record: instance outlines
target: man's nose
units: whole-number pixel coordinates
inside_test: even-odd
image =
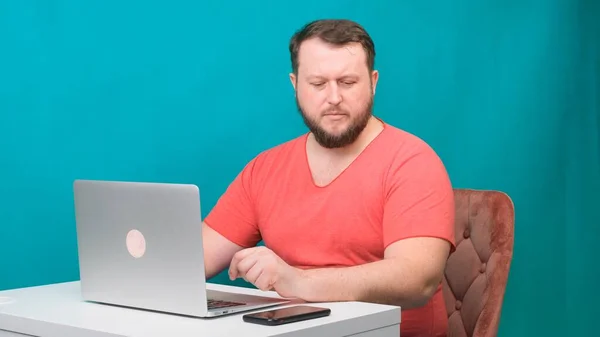
[[[328,102],[333,105],[337,105],[341,103],[342,101],[342,97],[338,87],[337,83],[335,83],[328,86],[328,92],[327,94]]]

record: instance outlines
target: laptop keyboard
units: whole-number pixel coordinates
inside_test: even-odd
[[[245,303],[235,302],[226,301],[218,300],[208,299],[208,309],[213,309],[229,307],[240,306],[245,305]]]

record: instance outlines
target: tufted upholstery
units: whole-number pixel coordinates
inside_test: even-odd
[[[509,196],[502,192],[462,189],[455,189],[456,217],[456,226],[455,231],[457,247],[448,259],[443,282],[443,290],[449,321],[449,337],[474,336],[495,336],[497,332],[502,304],[513,252],[514,230],[514,206]]]

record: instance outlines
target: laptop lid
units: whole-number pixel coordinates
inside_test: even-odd
[[[73,184],[81,286],[84,300],[194,316],[207,316],[206,288],[201,226],[200,192],[197,186],[189,184],[178,184],[83,180],[76,180]]]

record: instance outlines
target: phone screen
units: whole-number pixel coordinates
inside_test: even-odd
[[[326,316],[330,315],[331,310],[327,308],[316,307],[303,305],[296,306],[248,314],[243,316],[243,320],[247,322],[268,325],[278,325],[307,320]]]
[[[304,315],[313,313],[322,312],[329,309],[309,306],[294,306],[285,308],[255,313],[249,315],[257,318],[269,320],[278,320],[296,316]]]

